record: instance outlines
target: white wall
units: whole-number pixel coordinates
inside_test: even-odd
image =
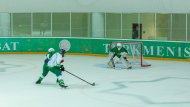
[[[113,12],[136,13],[149,12],[154,13],[152,12],[167,13],[190,13],[190,0],[0,0],[0,12]]]

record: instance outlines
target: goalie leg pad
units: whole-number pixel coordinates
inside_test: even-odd
[[[112,58],[108,63],[108,66],[111,68],[115,68],[115,64]]]
[[[128,61],[126,57],[120,57],[121,62],[123,63],[126,68],[127,66],[127,69],[131,69],[132,67],[131,63]]]

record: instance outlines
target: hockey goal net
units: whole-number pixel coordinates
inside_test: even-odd
[[[144,67],[151,66],[151,64],[147,63],[143,57],[143,50],[142,46],[143,46],[142,42],[112,42],[110,45],[110,47],[111,49],[115,47],[117,43],[121,43],[122,45],[122,47],[126,48],[128,52],[127,57],[127,59],[131,62],[132,66],[139,66]]]

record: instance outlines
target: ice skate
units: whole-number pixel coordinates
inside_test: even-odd
[[[59,86],[62,88],[66,88],[69,87],[65,85],[63,80],[58,80]]]
[[[127,69],[132,69],[132,66],[128,66],[130,67],[127,67]]]
[[[128,62],[128,66],[127,69],[132,69],[132,67],[131,63]]]
[[[36,84],[41,84],[41,82],[43,79],[41,76],[36,82]]]

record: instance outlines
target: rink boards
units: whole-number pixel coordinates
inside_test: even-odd
[[[168,59],[185,60],[189,61],[190,59],[190,43],[188,42],[182,42],[174,41],[176,42],[162,41],[144,40],[114,39],[103,39],[97,38],[99,39],[93,38],[70,38],[64,37],[66,38],[0,38],[0,53],[3,54],[14,54],[12,53],[25,54],[46,53],[49,47],[50,48],[51,47],[58,51],[59,49],[59,45],[61,40],[67,40],[70,42],[71,46],[70,51],[69,49],[68,53],[73,54],[78,54],[93,55],[104,56],[108,54],[110,47],[110,43],[113,42],[117,41],[122,42],[142,42],[143,44],[142,48],[143,50],[142,52],[144,57],[162,59]]]

